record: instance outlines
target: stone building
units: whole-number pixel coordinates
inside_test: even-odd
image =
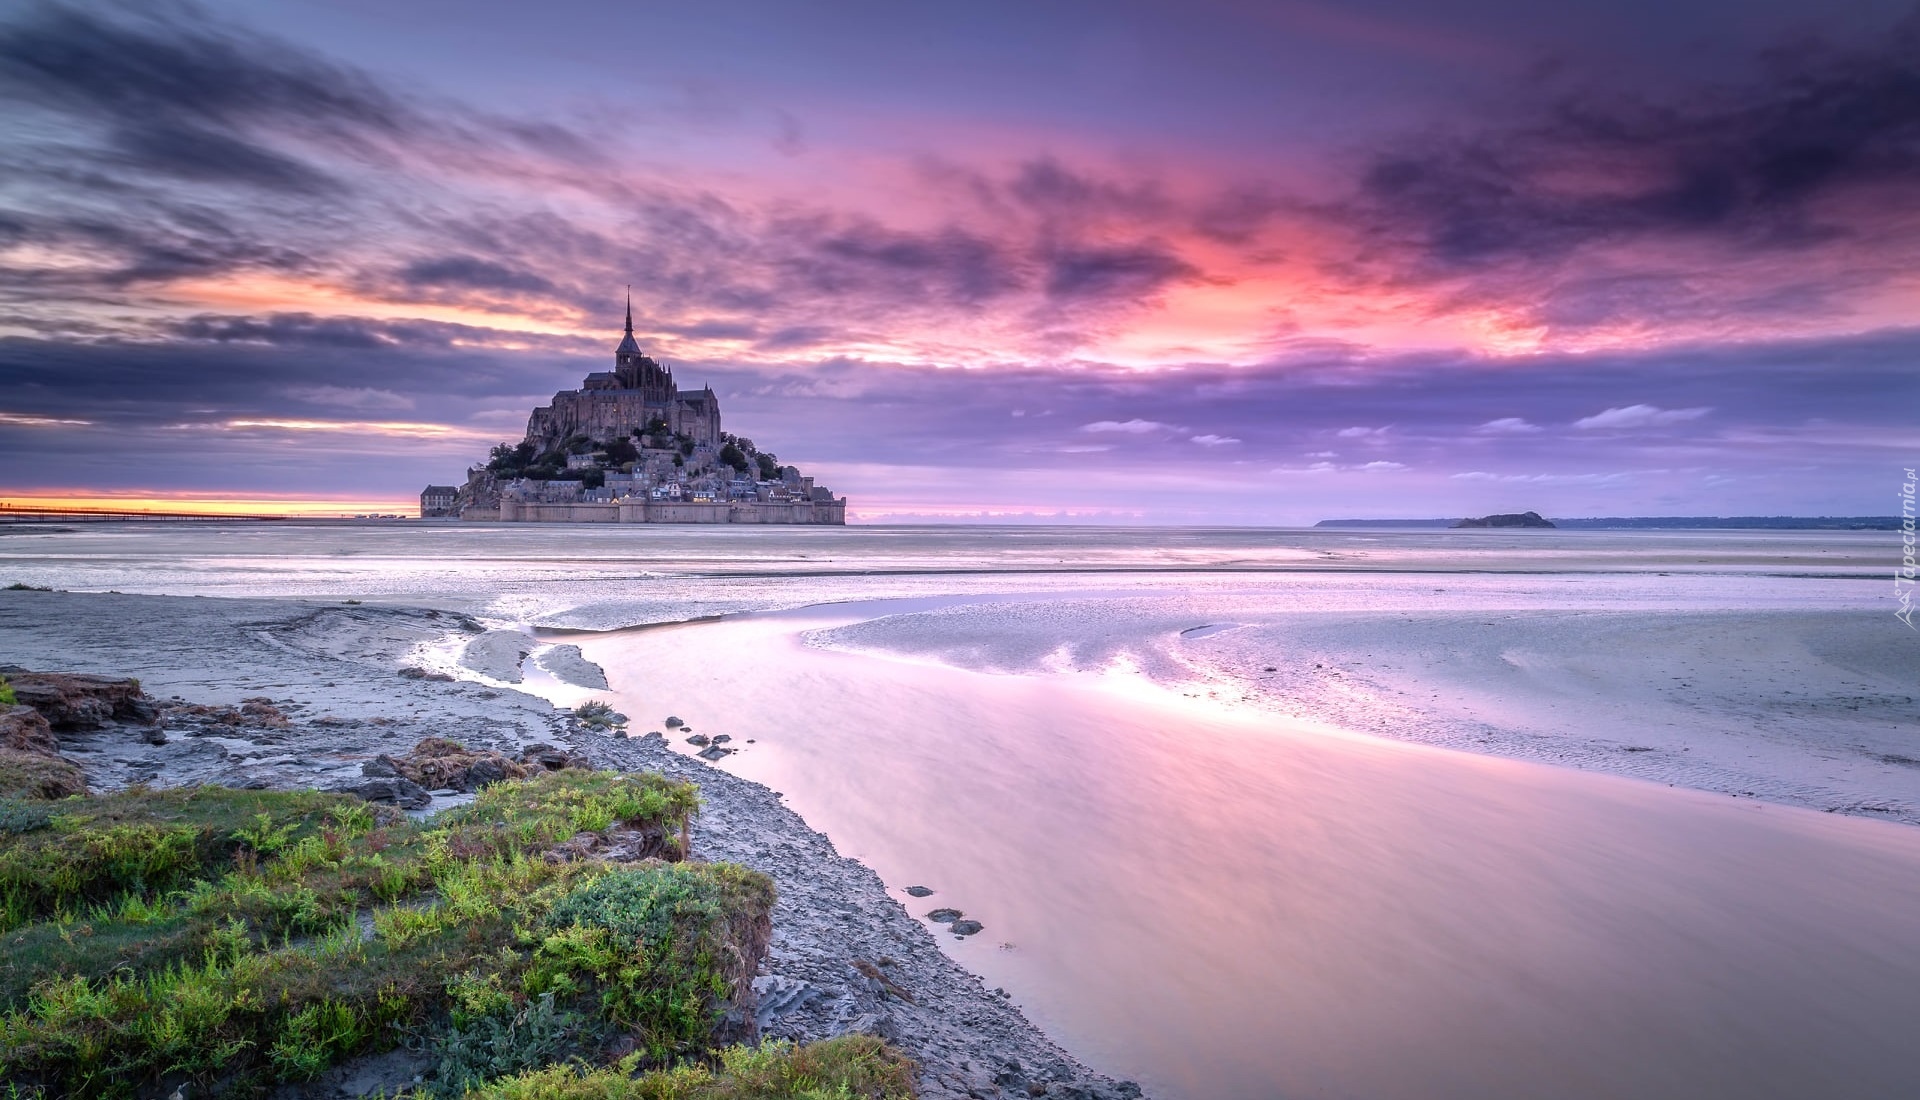
[[[453,515],[458,488],[451,486],[443,486],[429,485],[422,491],[420,501],[420,518],[445,518]]]

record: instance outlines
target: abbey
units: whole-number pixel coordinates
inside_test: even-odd
[[[544,450],[559,447],[572,437],[583,434],[594,439],[625,437],[659,421],[670,432],[693,439],[697,445],[720,446],[720,417],[718,401],[710,387],[688,394],[681,394],[669,369],[642,353],[633,333],[632,308],[628,302],[624,335],[615,352],[615,370],[589,373],[579,390],[558,392],[550,405],[537,408],[530,415],[526,438]]]
[[[624,334],[614,353],[614,370],[589,373],[579,389],[556,393],[551,403],[533,410],[522,442],[496,446],[485,465],[469,469],[464,487],[430,486],[421,495],[421,517],[520,522],[844,524],[846,501],[746,438],[723,431],[717,397],[710,387],[682,393],[668,368],[642,352],[635,337],[630,297]]]

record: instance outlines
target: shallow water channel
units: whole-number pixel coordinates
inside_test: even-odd
[[[801,634],[902,609],[908,600],[725,618],[712,622],[565,637],[605,668],[638,733],[672,713],[743,750],[717,765],[772,786],[842,850],[873,867],[914,913],[956,907],[986,927],[968,940],[938,935],[957,959],[1013,995],[1034,1020],[1090,1064],[1170,1098],[1894,1097],[1920,1095],[1920,830],[1317,729],[1203,703],[1132,677],[990,675],[921,662],[808,647]],[[916,883],[938,891],[922,901],[903,893]]]

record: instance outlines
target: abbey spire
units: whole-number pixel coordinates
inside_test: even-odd
[[[616,362],[618,367],[627,367],[629,358],[640,358],[641,352],[634,336],[631,297],[631,289],[629,284],[627,291],[625,328],[623,338],[616,350]]]

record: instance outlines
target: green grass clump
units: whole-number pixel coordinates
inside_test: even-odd
[[[801,1047],[785,1041],[764,1043],[758,1049],[736,1046],[719,1053],[717,1068],[698,1063],[636,1075],[637,1056],[600,1070],[584,1071],[572,1066],[555,1066],[498,1081],[467,1094],[467,1100],[909,1100],[914,1096],[912,1063],[871,1036],[847,1035]]]
[[[161,1095],[179,1083],[233,1095],[314,1078],[344,1060],[406,1043],[435,1053],[454,1091],[566,1058],[594,1061],[614,1039],[649,1066],[707,1052],[728,1002],[765,944],[773,895],[769,880],[732,865],[610,864],[581,856],[609,837],[677,859],[685,852],[695,789],[657,776],[567,771],[486,787],[472,804],[418,824],[347,797],[314,792],[140,791],[55,803],[45,820],[0,832],[0,1009],[0,1078],[29,1096]]]
[[[546,917],[546,933],[525,980],[529,993],[596,994],[602,1016],[632,1032],[643,1051],[656,1060],[695,1050],[719,1027],[729,993],[752,976],[742,971],[744,956],[757,956],[769,937],[773,890],[765,876],[734,865],[680,863],[618,871],[589,881],[560,899]],[[739,948],[753,943],[750,953]]]
[[[0,836],[31,832],[48,826],[57,808],[56,804],[42,800],[13,797],[0,797]]]
[[[118,905],[129,896],[150,899],[220,873],[247,844],[247,827],[261,828],[261,820],[312,836],[320,831],[326,811],[351,801],[340,796],[310,792],[269,794],[210,787],[161,791],[137,790],[109,797],[55,803],[47,828],[8,837],[0,850],[0,933],[29,921],[60,917],[71,919],[101,904]]]
[[[19,704],[13,686],[5,677],[0,676],[0,706],[13,706]]]

